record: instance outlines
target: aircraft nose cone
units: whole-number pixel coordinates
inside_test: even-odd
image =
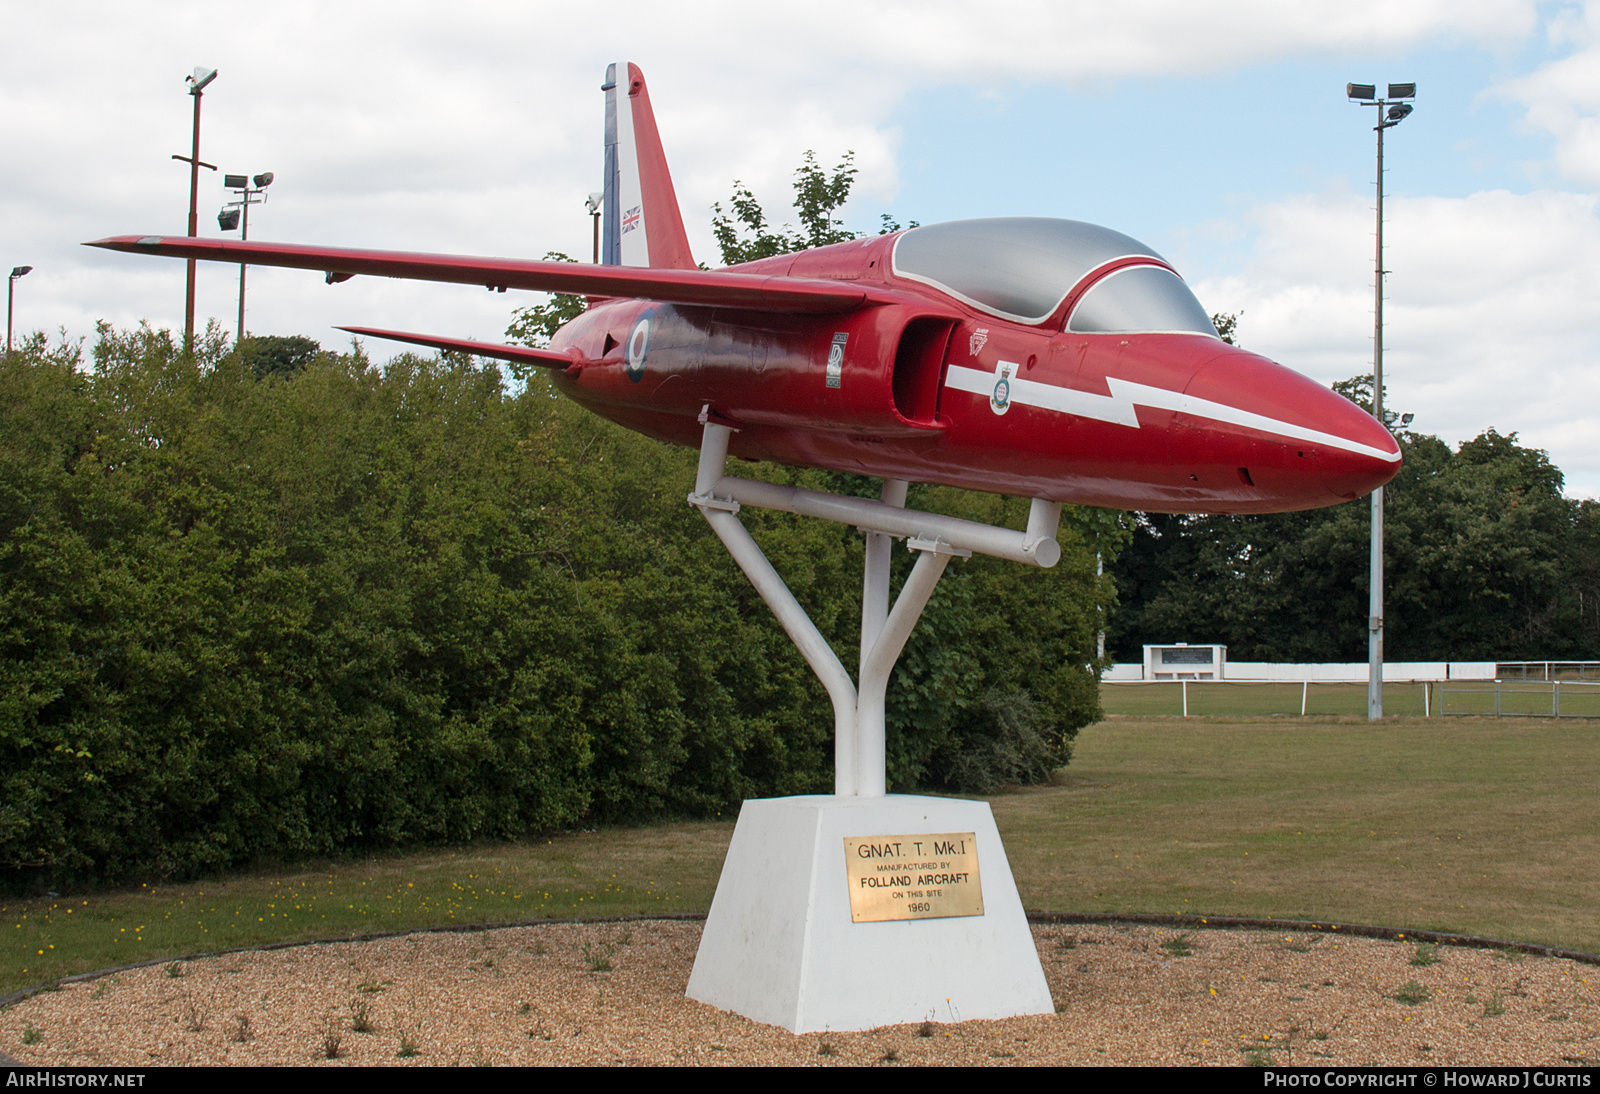
[[[1240,463],[1241,476],[1255,492],[1256,502],[1249,507],[1261,511],[1322,507],[1364,496],[1391,480],[1400,468],[1400,449],[1389,431],[1352,401],[1296,372],[1257,355],[1235,350],[1214,358],[1195,373],[1184,394],[1235,409],[1230,431],[1240,444],[1239,459],[1253,459],[1256,464]]]

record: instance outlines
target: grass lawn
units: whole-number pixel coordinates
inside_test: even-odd
[[[1457,718],[1395,718],[1376,724],[1331,718],[1257,720],[1112,718],[1082,732],[1074,762],[1049,786],[1009,794],[993,803],[1025,904],[1029,909],[1207,913],[1350,921],[1465,932],[1600,952],[1600,826],[1594,790],[1600,770],[1600,724],[1588,721]]]
[[[1474,933],[1600,952],[1600,824],[1596,823],[1595,784],[1600,768],[1600,724],[1584,721],[1400,717],[1373,726],[1358,718],[1190,719],[1116,717],[1082,732],[1073,763],[1052,784],[991,799],[1025,905],[1039,911],[1181,912],[1356,921]],[[705,912],[733,826],[729,820],[564,834],[522,842],[382,856],[209,881],[20,901],[0,898],[0,928],[12,936],[0,955],[0,993],[79,971],[203,950],[438,925],[589,915]]]
[[[0,993],[78,972],[185,953],[433,926],[585,916],[706,912],[733,826],[731,820],[559,834],[530,841],[386,855],[177,885],[146,885],[133,892],[77,893],[45,900],[0,899],[0,928],[12,936],[0,955]]]

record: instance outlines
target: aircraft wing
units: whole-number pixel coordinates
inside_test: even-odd
[[[689,269],[649,268],[341,248],[153,235],[108,237],[85,245],[132,253],[323,271],[331,283],[362,275],[480,285],[501,290],[512,288],[600,297],[633,297],[680,304],[795,313],[823,314],[844,312],[899,299],[880,288],[839,281]]]
[[[520,362],[540,367],[567,368],[581,360],[581,355],[564,353],[555,351],[406,332],[354,326],[344,326],[337,328],[351,333],[473,355]]]

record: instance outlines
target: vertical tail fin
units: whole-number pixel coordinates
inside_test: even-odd
[[[620,62],[608,66],[604,87],[606,97],[602,264],[644,267],[696,269],[642,74],[632,63]]]

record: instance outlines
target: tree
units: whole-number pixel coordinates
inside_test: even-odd
[[[1386,655],[1392,660],[1593,658],[1600,654],[1600,615],[1595,611],[1600,548],[1594,533],[1594,506],[1562,497],[1562,475],[1546,456],[1490,429],[1453,450],[1439,438],[1401,429],[1396,435],[1404,456],[1400,473],[1386,488]],[[1357,661],[1365,652],[1370,506],[1357,502],[1306,512],[1244,516],[1138,515],[1132,541],[1113,566],[1120,601],[1107,635],[1118,658],[1135,661],[1143,644],[1169,641],[1224,642],[1234,660],[1290,661]],[[1370,411],[1372,376],[1338,382],[1334,388]],[[1391,427],[1406,418],[1385,411]]]
[[[287,380],[311,364],[321,351],[320,343],[302,336],[247,336],[237,347],[241,361],[259,379],[274,376]]]
[[[562,293],[549,294],[545,302],[516,309],[505,335],[510,341],[537,348],[545,348],[560,328],[584,312],[587,306],[586,299],[581,295]],[[564,253],[551,251],[544,256],[549,261],[576,262]],[[520,379],[526,379],[526,366],[512,363],[509,370]]]
[[[858,170],[853,163],[853,151],[845,153],[831,175],[817,164],[814,151],[808,150],[794,175],[794,207],[801,225],[797,231],[786,225],[774,231],[763,208],[748,187],[736,179],[730,203],[732,216],[724,212],[721,202],[714,204],[713,230],[725,265],[736,265],[768,257],[853,240],[865,235],[847,230],[835,214],[846,203]],[[879,234],[901,230],[901,225],[888,214],[883,214]],[[911,221],[907,227],[917,227],[917,222]]]

